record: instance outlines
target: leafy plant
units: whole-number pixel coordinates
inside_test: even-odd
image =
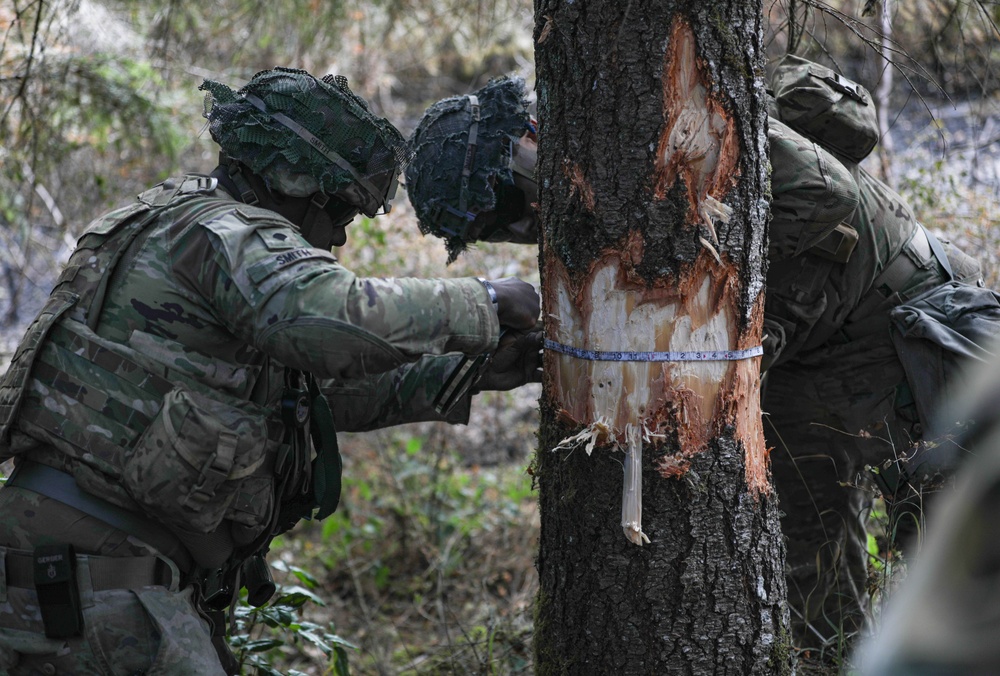
[[[530,672],[530,613],[534,590],[532,548],[537,529],[531,479],[520,467],[465,467],[453,450],[449,426],[411,426],[370,435],[344,435],[341,446],[345,460],[344,491],[340,510],[322,523],[305,523],[278,542],[284,558],[319,575],[327,609],[310,603],[305,616],[335,615],[340,631],[357,638],[358,652],[350,654],[352,674],[402,673],[415,674],[446,673],[514,674]]]
[[[356,646],[335,633],[332,621],[325,626],[303,618],[305,607],[311,604],[321,607],[327,605],[314,591],[318,584],[317,580],[306,571],[278,560],[272,567],[293,577],[293,584],[278,586],[272,601],[258,608],[248,605],[244,593],[234,611],[235,630],[229,638],[229,643],[241,666],[241,674],[246,667],[255,669],[257,673],[277,676],[303,674],[294,667],[283,672],[276,665],[300,659],[289,660],[289,648],[297,655],[318,651],[326,660],[326,673],[336,676],[349,676],[348,650],[357,650]]]

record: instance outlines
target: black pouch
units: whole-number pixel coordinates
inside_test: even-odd
[[[35,548],[33,556],[34,581],[44,625],[46,638],[63,639],[80,636],[83,630],[82,606],[76,576],[76,557],[72,544],[45,545]]]
[[[929,438],[948,431],[948,426],[955,421],[941,419],[944,405],[968,386],[968,379],[996,356],[1000,342],[1000,294],[992,290],[951,280],[890,311],[890,335],[904,369],[922,423]]]
[[[276,586],[271,575],[268,565],[262,554],[256,552],[242,564],[242,575],[247,592],[247,602],[257,609],[267,603],[273,596],[276,590]]]

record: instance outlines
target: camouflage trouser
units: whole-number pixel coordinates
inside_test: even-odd
[[[868,563],[866,521],[874,494],[865,467],[895,457],[907,450],[919,429],[898,415],[897,398],[906,376],[887,335],[880,333],[846,344],[825,346],[821,353],[767,371],[763,403],[765,436],[770,449],[774,481],[779,495],[783,531],[787,539],[787,577],[795,640],[800,647],[828,647],[842,637],[849,639],[863,626],[868,602]]]
[[[82,636],[66,639],[46,639],[37,594],[32,587],[7,585],[6,576],[0,579],[0,673],[16,676],[34,674],[129,674],[225,674],[211,642],[210,628],[194,606],[192,588],[179,590],[157,584],[130,589],[94,589],[85,558],[80,556],[77,574],[84,624]],[[148,556],[151,552],[144,545],[90,517],[57,502],[28,491],[9,487],[0,489],[0,546],[0,556],[5,557],[17,552],[28,554],[39,544],[72,542],[78,551],[107,556]]]

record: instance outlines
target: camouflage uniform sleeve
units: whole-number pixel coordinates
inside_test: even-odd
[[[338,431],[359,432],[407,423],[433,421],[466,424],[470,416],[471,394],[457,404],[446,417],[434,411],[433,401],[461,357],[457,355],[426,356],[415,363],[405,365],[389,372],[349,381],[327,380],[320,384],[333,412]]]
[[[462,353],[477,354],[496,348],[500,326],[485,288],[475,279],[404,279],[359,277],[338,263],[330,252],[311,248],[292,225],[272,212],[240,205],[224,215],[195,228],[177,243],[175,271],[209,303],[220,323],[241,340],[289,366],[314,373],[321,378],[354,379],[388,371],[428,354]]]
[[[769,260],[775,261],[789,258],[800,254],[819,242],[839,224],[849,220],[857,207],[860,199],[859,187],[848,168],[827,151],[774,118],[770,118],[768,135],[771,167],[771,219],[769,227]]]

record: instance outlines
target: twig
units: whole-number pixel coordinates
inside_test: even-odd
[[[32,32],[31,45],[26,59],[24,73],[17,91],[11,100],[0,119],[0,128],[2,128],[15,104],[20,99],[24,98],[31,72],[35,59],[36,50],[44,9],[45,0],[37,0],[39,6],[37,12]],[[28,9],[20,10],[15,3],[15,23],[19,20],[22,13]]]

